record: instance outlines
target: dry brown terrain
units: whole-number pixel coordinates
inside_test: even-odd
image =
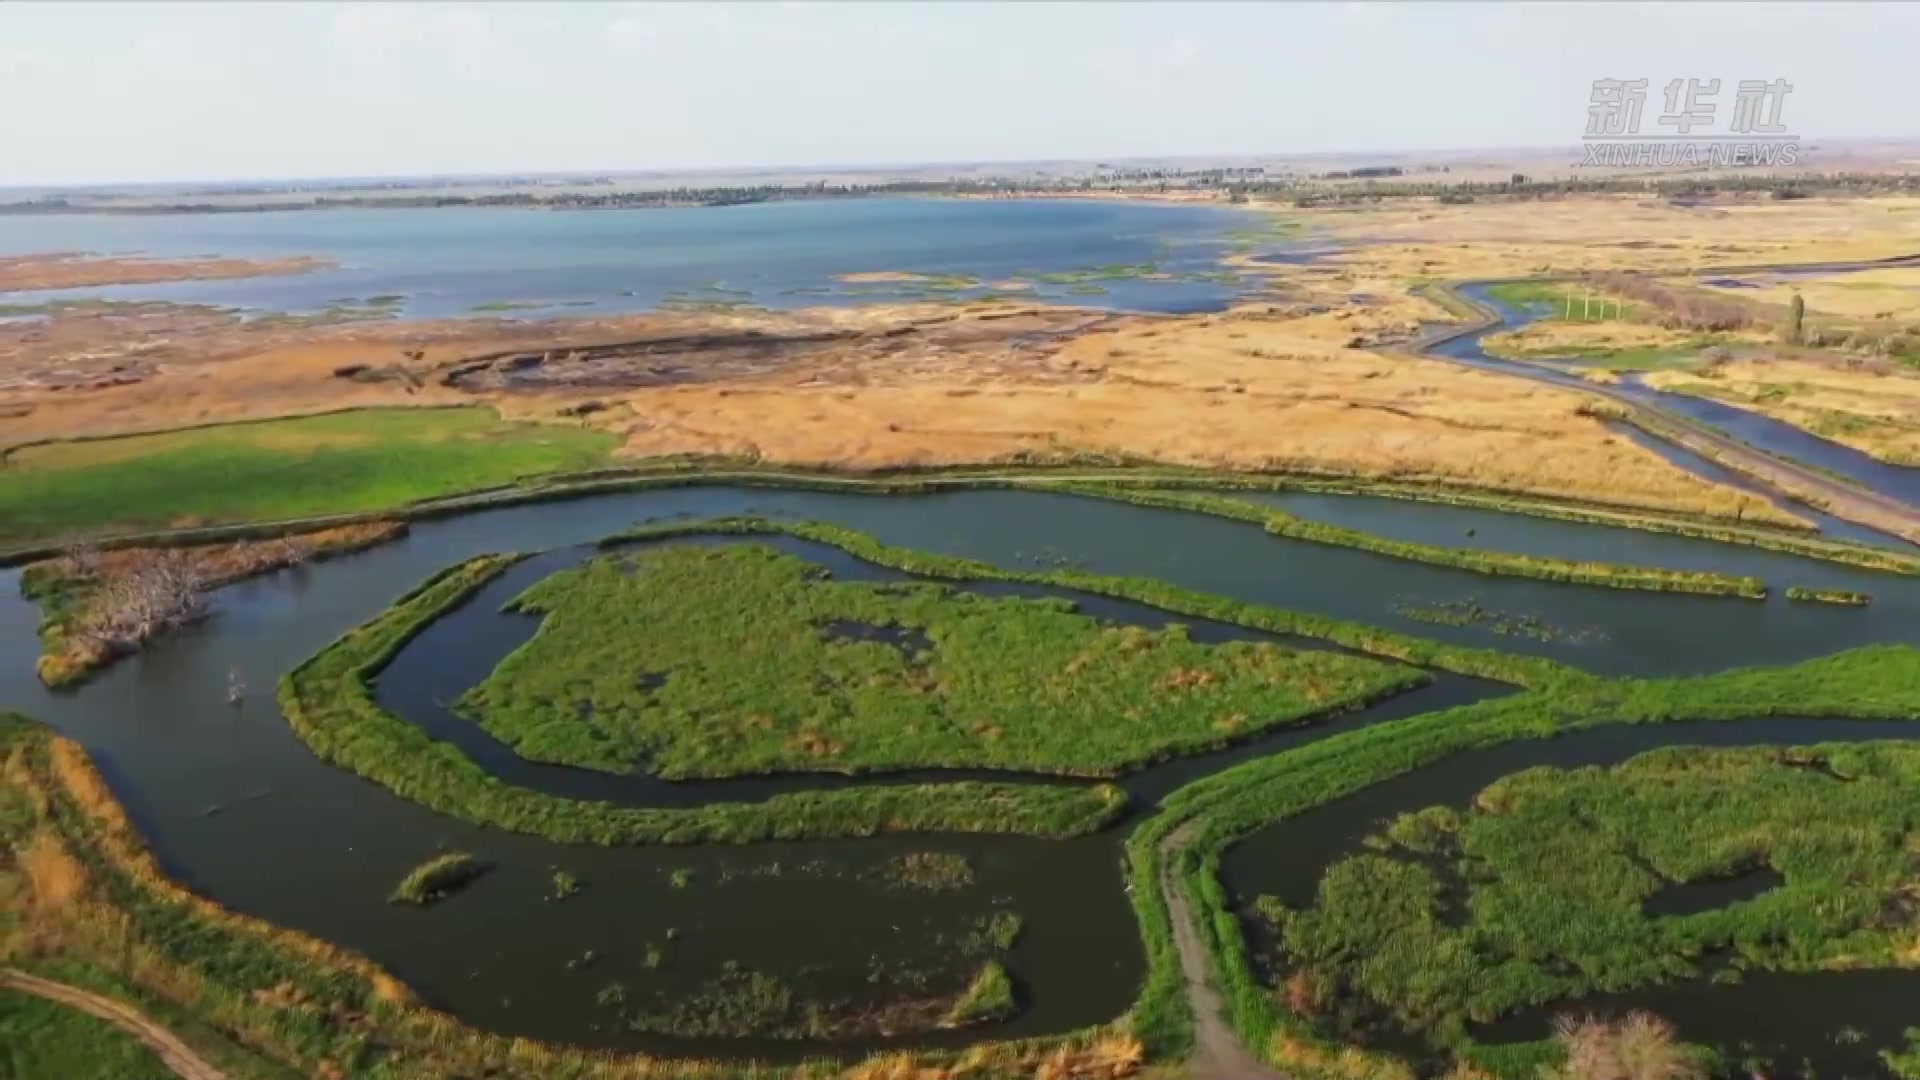
[[[164,305],[61,306],[40,319],[0,323],[0,407],[6,444],[370,405],[494,403],[506,416],[590,424],[618,433],[631,456],[705,451],[756,456],[771,462],[865,468],[1106,455],[1229,468],[1289,468],[1438,481],[1651,508],[1779,519],[1763,501],[1683,472],[1584,413],[1586,395],[1406,355],[1397,348],[1449,313],[1411,290],[1425,280],[1626,267],[1663,272],[1709,264],[1881,257],[1920,249],[1920,200],[1738,202],[1688,207],[1629,197],[1451,205],[1423,202],[1299,215],[1315,236],[1343,253],[1307,264],[1237,263],[1266,280],[1272,300],[1202,317],[1121,316],[1011,302],[899,304],[775,313],[750,310],[531,320],[467,319],[411,323],[290,317],[242,322],[217,311]]]
[[[1308,210],[1289,213],[1335,243],[1356,245],[1345,259],[1357,273],[1401,280],[1420,278],[1468,279],[1614,270],[1651,274],[1753,264],[1877,259],[1920,252],[1920,199],[1715,200],[1694,205],[1641,196],[1590,196],[1586,197],[1445,205],[1423,200],[1402,200],[1362,210]]]
[[[332,265],[328,260],[305,257],[264,260],[229,258],[209,258],[172,260],[125,256],[104,256],[66,252],[17,256],[0,256],[0,292],[58,289],[117,284],[135,284],[305,273]]]
[[[1762,413],[1895,464],[1920,466],[1920,372],[1883,360],[1839,360],[1797,356],[1738,360],[1709,366],[1697,372],[1655,372],[1645,378],[1655,387],[1703,394]]]

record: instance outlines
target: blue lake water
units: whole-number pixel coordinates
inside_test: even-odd
[[[0,217],[0,255],[59,251],[152,256],[326,257],[339,268],[301,275],[0,294],[0,303],[35,304],[58,299],[168,300],[267,311],[314,312],[394,296],[393,313],[410,317],[461,317],[489,305],[512,305],[509,314],[600,313],[693,303],[746,303],[773,308],[983,295],[998,281],[1024,281],[1014,295],[1089,306],[1167,312],[1217,310],[1253,284],[1220,272],[1219,260],[1267,220],[1257,212],[1221,207],[1064,200],[863,199],[769,203],[730,207],[575,211],[480,208],[322,210],[153,216],[43,215]],[[968,290],[932,289],[921,283],[843,283],[841,275],[891,271],[978,278],[983,285]],[[1101,267],[1151,265],[1154,275],[1043,281]]]

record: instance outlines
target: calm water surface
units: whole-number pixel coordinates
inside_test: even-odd
[[[115,667],[74,693],[47,693],[33,677],[35,610],[17,597],[17,570],[0,576],[0,703],[53,723],[92,749],[169,872],[222,903],[366,952],[446,1009],[487,1028],[553,1039],[704,1054],[794,1055],[827,1047],[657,1039],[614,1030],[595,993],[617,980],[634,996],[683,994],[733,960],[817,994],[859,996],[872,958],[887,966],[934,962],[947,936],[998,905],[1020,912],[1027,928],[1008,960],[1029,1008],[994,1034],[1033,1035],[1111,1019],[1133,999],[1144,963],[1121,878],[1121,830],[1075,841],[945,836],[697,848],[579,848],[460,824],[317,761],[288,731],[270,692],[281,673],[386,606],[434,570],[484,551],[569,549],[648,519],[758,512],[840,522],[890,542],[1015,566],[1070,564],[1101,572],[1146,575],[1240,598],[1370,622],[1462,643],[1526,650],[1612,674],[1682,674],[1821,656],[1856,644],[1920,639],[1920,581],[1678,538],[1646,537],[1648,561],[1706,559],[1712,552],[1775,583],[1868,590],[1877,602],[1867,609],[1637,593],[1489,577],[1272,537],[1253,525],[1190,514],[1044,493],[978,491],[906,498],[699,487],[502,509],[420,524],[403,542],[222,590],[214,620]],[[412,721],[433,724],[432,710],[481,675],[489,649],[508,648],[527,621],[495,615],[489,599],[438,625],[402,652],[380,688]],[[1126,784],[1140,805],[1225,764],[1360,726],[1501,692],[1474,680],[1444,680],[1374,709],[1140,773]],[[1498,638],[1481,628],[1432,626],[1398,615],[1401,604],[1463,598],[1597,632],[1580,643]],[[400,875],[439,845],[472,850],[499,867],[467,892],[430,911],[402,910],[383,901]],[[928,895],[877,887],[870,873],[890,855],[933,848],[968,855],[981,884],[963,893]],[[1517,517],[1493,525],[1469,512],[1424,506],[1440,532],[1478,531],[1549,554],[1590,542],[1577,526]],[[581,895],[559,904],[543,900],[554,865],[588,882]],[[237,667],[253,690],[238,708],[225,702],[228,672]],[[1149,622],[1162,616],[1117,604],[1101,616]],[[841,574],[875,571],[806,547]],[[581,971],[566,965],[591,948],[601,960]],[[648,970],[640,958],[662,945],[666,963]],[[691,868],[694,884],[676,890],[670,875]],[[579,555],[556,550],[553,566]],[[966,1041],[952,1033],[920,1042]]]
[[[304,255],[331,258],[339,268],[301,275],[0,294],[0,303],[30,304],[83,297],[204,303],[263,311],[313,312],[392,296],[406,317],[454,317],[501,304],[517,315],[648,310],[667,302],[743,302],[776,309],[982,293],[983,289],[929,294],[899,283],[847,284],[839,275],[889,271],[976,277],[984,284],[1023,277],[1032,285],[1016,294],[1078,305],[1171,312],[1219,309],[1240,292],[1241,282],[1211,279],[1236,232],[1264,224],[1265,217],[1229,208],[1070,200],[852,199],[769,203],[728,207],[574,211],[475,208],[316,210],[235,214],[0,216],[0,255],[67,250],[173,258],[216,255],[262,259]],[[1170,280],[1035,281],[1035,276],[1149,262]]]

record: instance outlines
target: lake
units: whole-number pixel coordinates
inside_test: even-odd
[[[1175,312],[1218,310],[1249,284],[1219,270],[1218,260],[1271,220],[1261,213],[1222,207],[1083,200],[954,200],[901,198],[777,202],[728,207],[569,211],[494,208],[352,209],[194,215],[0,215],[0,255],[61,251],[174,258],[220,256],[265,259],[305,255],[332,259],[339,267],[310,274],[0,294],[0,304],[33,304],[55,299],[169,300],[272,312],[315,312],[370,303],[409,318],[496,314],[601,314],[679,305],[754,305],[773,309],[1000,294],[1115,309]],[[841,275],[888,272],[979,280],[967,289],[959,281],[846,283]]]

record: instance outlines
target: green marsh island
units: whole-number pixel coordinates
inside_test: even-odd
[[[622,772],[641,765],[673,779],[808,770],[862,771],[978,767],[1097,776],[1403,690],[1426,681],[1419,670],[1328,651],[1295,649],[1268,642],[1194,643],[1178,626],[1157,630],[1102,624],[1066,599],[990,597],[939,583],[838,582],[799,557],[753,543],[712,546],[667,545],[599,558],[549,577],[513,601],[512,609],[541,617],[540,629],[459,703],[461,709],[527,758]]]

